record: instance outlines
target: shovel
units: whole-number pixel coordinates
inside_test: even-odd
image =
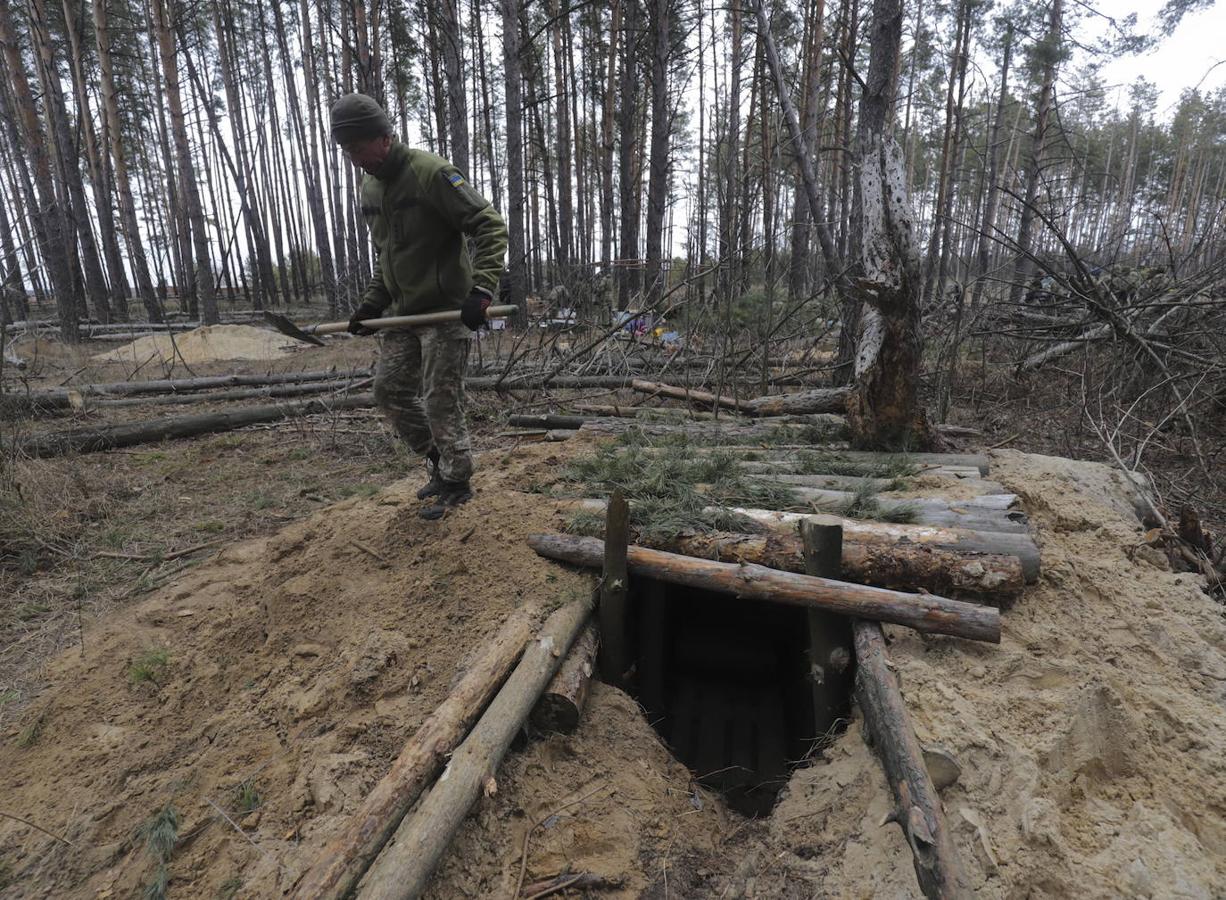
[[[284,316],[265,310],[263,314],[266,321],[280,332],[295,339],[320,346],[325,345],[316,335],[344,332],[348,330],[349,321],[314,324],[300,328]],[[362,321],[363,326],[374,329],[407,328],[459,321],[461,314],[459,309],[439,312],[405,316],[370,319]],[[510,317],[519,308],[514,305],[500,305],[487,308],[486,319]]]

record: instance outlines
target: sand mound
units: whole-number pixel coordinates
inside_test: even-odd
[[[573,449],[541,444],[485,459],[475,500],[435,526],[417,520],[413,479],[393,485],[373,498],[343,502],[272,537],[234,546],[147,601],[87,632],[87,653],[68,652],[49,667],[51,686],[26,714],[41,729],[30,747],[8,735],[0,745],[0,794],[7,805],[75,843],[70,848],[20,823],[0,819],[0,861],[10,866],[12,896],[131,896],[154,869],[135,830],[169,802],[180,813],[179,841],[170,864],[171,896],[213,896],[241,881],[237,896],[278,897],[289,889],[428,713],[444,698],[466,659],[516,604],[558,600],[590,588],[590,578],[538,559],[523,543],[527,532],[555,527],[558,519],[541,496],[516,493]],[[1168,572],[1160,558],[1134,552],[1138,528],[1101,467],[1012,453],[997,455],[992,476],[1026,499],[1044,554],[1044,576],[1004,618],[1004,639],[999,648],[890,628],[892,654],[921,742],[943,746],[962,765],[961,779],[942,794],[973,887],[983,896],[1211,897],[1226,880],[1226,626],[1196,577]],[[603,896],[918,897],[908,850],[896,825],[880,826],[890,800],[884,777],[855,725],[820,759],[795,773],[771,818],[751,822],[729,812],[670,757],[631,698],[600,686],[576,735],[533,741],[510,755],[498,775],[499,791],[466,820],[428,896],[510,896],[529,828],[528,881],[570,868],[622,880]],[[130,681],[132,660],[153,646],[171,655],[158,684]],[[251,839],[243,838],[215,814],[208,801],[225,808]],[[244,812],[242,785],[258,794],[257,808]]]
[[[270,360],[288,356],[301,347],[299,343],[277,332],[248,325],[214,325],[172,335],[166,334],[147,335],[111,351],[93,356],[92,361],[142,364],[154,359],[168,363],[178,361],[190,364],[229,360]]]

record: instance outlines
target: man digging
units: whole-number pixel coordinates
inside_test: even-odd
[[[432,521],[471,498],[472,459],[464,412],[464,378],[470,331],[479,330],[498,285],[508,241],[504,220],[456,167],[441,157],[408,147],[394,138],[387,114],[373,98],[355,92],[339,98],[331,108],[331,135],[352,163],[364,170],[360,204],[376,251],[375,271],[347,329],[358,336],[375,333],[360,322],[388,315],[399,316],[459,309],[462,322],[383,331],[373,390],[376,403],[411,450],[426,457],[429,479],[416,495],[428,503],[419,514]],[[471,257],[464,236],[474,239]]]

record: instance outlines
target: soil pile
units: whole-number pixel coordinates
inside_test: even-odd
[[[416,519],[415,479],[396,483],[372,498],[342,502],[271,537],[234,546],[149,600],[87,633],[87,653],[68,652],[51,665],[50,687],[0,745],[0,792],[7,806],[77,845],[71,848],[17,821],[0,821],[0,865],[8,867],[12,896],[132,896],[156,866],[136,833],[167,804],[179,813],[178,839],[169,864],[171,896],[279,896],[291,886],[383,772],[419,723],[442,701],[467,659],[515,606],[528,601],[549,606],[592,588],[591,577],[536,558],[523,541],[528,532],[557,528],[558,519],[545,497],[515,492],[557,467],[568,448],[540,445],[485,457],[474,501],[435,525]],[[1004,643],[997,647],[891,629],[893,658],[921,742],[944,747],[961,765],[961,778],[943,792],[948,817],[974,887],[985,896],[1213,896],[1226,877],[1226,626],[1195,577],[1168,572],[1161,557],[1139,546],[1139,528],[1104,468],[1018,454],[999,454],[991,476],[1024,497],[1043,548],[1044,576],[1004,618]],[[620,882],[601,896],[917,897],[910,855],[896,825],[880,826],[890,802],[885,780],[855,725],[813,764],[797,770],[770,819],[746,821],[691,783],[626,694],[598,685],[577,734],[533,741],[510,755],[498,775],[498,791],[467,819],[436,877],[430,897],[510,896],[524,859],[529,883],[571,867]]]
[[[289,356],[302,345],[274,331],[247,325],[215,325],[200,327],[183,333],[146,335],[118,348],[92,357],[95,362],[116,362],[140,365],[156,359],[166,363],[183,362],[187,365],[229,360],[272,360]]]

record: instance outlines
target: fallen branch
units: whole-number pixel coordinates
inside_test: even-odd
[[[717,406],[736,411],[751,412],[752,410],[747,401],[743,401],[724,395],[718,395],[685,387],[674,387],[663,383],[634,379],[629,386],[637,392],[660,396],[709,407]]]

